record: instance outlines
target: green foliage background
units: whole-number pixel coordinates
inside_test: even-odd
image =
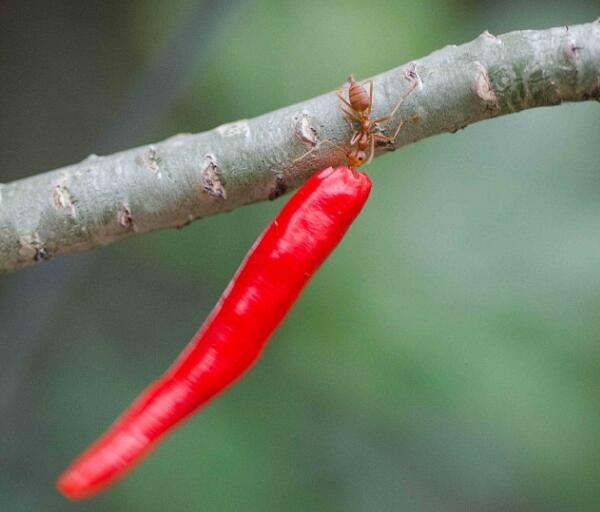
[[[207,315],[249,247],[287,198],[199,221],[184,230],[155,233],[6,277],[0,283],[0,364],[3,398],[0,404],[0,511],[320,510],[333,511],[432,510],[597,510],[600,506],[600,104],[588,103],[531,111],[471,126],[453,135],[438,136],[377,160],[367,170],[374,182],[372,198],[343,243],[315,277],[253,371],[237,385],[174,434],[126,481],[91,502],[69,505],[53,488],[55,477],[78,452],[99,435],[129,402],[170,364]],[[138,126],[139,140],[118,141],[110,151],[188,131],[201,131],[239,118],[255,116],[336,88],[351,72],[361,78],[394,67],[445,45],[469,41],[485,29],[495,33],[592,21],[599,14],[597,2],[391,1],[259,1],[233,2],[222,11],[213,37],[183,64],[194,71],[158,124]],[[5,104],[1,129],[0,181],[9,181],[83,158],[114,125],[115,112],[145,67],[177,31],[197,1],[55,2],[0,2],[0,91]]]

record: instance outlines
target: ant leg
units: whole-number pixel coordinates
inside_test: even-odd
[[[371,134],[373,139],[378,140],[384,141],[389,144],[391,144],[393,143],[393,139],[392,138],[381,133],[374,133],[372,134]]]
[[[374,140],[379,140],[383,141],[388,144],[389,151],[393,151],[396,149],[395,142],[400,131],[404,125],[410,122],[414,121],[418,121],[420,118],[416,113],[407,119],[402,119],[399,123],[394,133],[391,137],[385,135],[381,133],[374,133],[371,135]]]
[[[389,119],[393,117],[400,106],[406,99],[415,90],[418,84],[417,80],[413,84],[404,95],[403,95],[395,106],[392,110],[388,115]]]
[[[392,119],[398,109],[407,98],[411,94],[413,93],[417,86],[419,82],[414,82],[412,86],[408,90],[400,99],[389,114],[375,119],[371,122],[372,126],[376,126],[389,120]],[[396,130],[396,135],[400,131]],[[402,126],[402,121],[400,126]]]
[[[387,146],[387,147],[390,151],[394,151],[395,150],[395,146],[394,141],[392,138],[381,133],[374,133],[373,132],[372,137],[375,142],[380,141],[384,142]]]
[[[374,125],[380,124],[391,119],[392,115],[387,115],[378,118],[371,121],[371,124]]]
[[[399,124],[392,137],[391,136],[392,142],[393,145],[402,127],[406,124],[413,121],[417,121],[420,119],[419,115],[415,114],[412,115],[412,116],[407,119],[402,119]]]
[[[356,130],[352,122],[353,121],[359,121],[353,117],[351,112],[346,111],[342,106],[338,106],[342,113],[344,119],[347,124],[349,129],[352,134],[352,137],[350,145],[354,144],[360,135],[360,132]]]
[[[372,137],[371,140],[370,148],[370,152],[369,157],[366,162],[367,165],[370,164],[374,157],[375,147],[375,137]]]
[[[354,109],[350,103],[341,95],[340,90],[337,90],[336,93],[337,98],[342,102],[349,108],[353,111],[354,111]]]
[[[353,135],[350,142],[350,146],[353,146],[358,140],[362,134],[358,131],[354,131]]]
[[[369,106],[367,111],[369,115],[371,114],[373,105],[373,80],[369,80],[364,83],[365,84],[369,83]]]
[[[356,131],[353,125],[351,120],[345,115],[343,117],[349,128],[352,133],[354,134],[355,130]]]
[[[323,145],[327,143],[346,154],[346,149],[342,148],[342,147],[337,145],[331,141],[327,139],[322,141],[299,157],[293,160],[292,163],[295,163],[303,159],[313,152],[318,150]]]
[[[417,85],[416,81],[407,92],[406,92],[388,115],[384,116],[374,119],[371,123],[372,126],[376,126],[389,120],[394,116],[397,110],[400,106],[406,99],[415,89]]]
[[[347,118],[351,121],[361,122],[361,119],[353,112],[355,111],[350,111],[346,110],[343,106],[339,105],[338,106],[338,107]]]
[[[409,122],[416,121],[420,119],[418,115],[414,114],[410,118],[401,120],[392,137],[388,136],[382,133],[372,133],[371,136],[374,140],[378,140],[387,143],[391,151],[395,151],[395,141],[402,127]]]
[[[351,133],[352,133],[352,137],[350,143],[352,147],[361,135],[360,131],[357,131],[352,123],[352,121],[349,117],[347,112],[343,109],[342,109],[340,105],[340,110],[345,114],[343,117],[347,124]]]

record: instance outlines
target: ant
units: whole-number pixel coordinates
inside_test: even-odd
[[[391,138],[380,132],[380,125],[393,117],[400,106],[414,90],[418,84],[417,80],[402,97],[388,115],[371,120],[373,104],[373,80],[368,80],[362,84],[358,83],[351,74],[348,80],[348,101],[344,98],[339,88],[336,92],[336,96],[342,104],[338,105],[352,132],[350,143],[351,148],[348,152],[327,139],[321,143],[328,143],[345,152],[350,168],[355,169],[366,163],[370,163],[374,157],[376,141],[381,141],[394,149],[395,141],[401,129],[407,122],[419,119],[418,115],[414,115],[407,119],[402,119]],[[317,148],[320,144],[302,156],[294,161],[302,159]],[[369,155],[367,158],[367,150],[369,150]]]
[[[417,119],[417,116],[413,116],[409,119],[400,122],[392,137],[387,136],[378,131],[380,125],[393,117],[397,110],[404,101],[414,90],[417,85],[416,80],[389,114],[375,119],[371,119],[373,104],[373,81],[369,80],[362,84],[355,81],[354,77],[350,74],[348,90],[348,102],[342,95],[339,90],[335,93],[342,104],[338,106],[353,133],[350,143],[352,148],[347,155],[351,167],[355,168],[365,163],[366,155],[366,150],[370,148],[367,164],[373,160],[376,141],[381,141],[393,147],[402,126],[410,120]],[[357,130],[354,123],[358,123],[359,129]],[[367,83],[369,90],[368,94],[366,89]]]

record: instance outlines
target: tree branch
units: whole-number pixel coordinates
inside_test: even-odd
[[[136,234],[162,228],[183,226],[195,219],[230,210],[242,205],[274,198],[298,186],[315,170],[330,165],[345,163],[345,154],[327,141],[347,148],[351,131],[338,109],[338,101],[333,92],[250,120],[242,120],[199,134],[181,134],[159,143],[129,150],[103,157],[93,155],[79,163],[0,186],[0,273],[19,269],[54,256],[80,252]],[[452,132],[478,121],[535,107],[559,104],[563,101],[600,100],[600,20],[589,24],[538,31],[518,31],[497,37],[485,32],[472,42],[459,46],[448,46],[426,57],[374,77],[374,116],[387,115],[406,91],[417,83],[416,88],[385,128],[386,135],[391,135],[401,120],[417,113],[419,120],[408,124],[399,132],[396,147],[402,146],[442,132]]]

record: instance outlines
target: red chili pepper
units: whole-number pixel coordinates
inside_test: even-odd
[[[345,167],[324,169],[316,174],[294,195],[252,248],[208,319],[172,367],[140,396],[109,430],[72,464],[58,480],[58,489],[70,499],[81,499],[93,495],[122,477],[153,448],[165,434],[241,376],[259,356],[269,337],[284,317],[309,279],[337,245],[366,202],[372,184],[367,176]]]

